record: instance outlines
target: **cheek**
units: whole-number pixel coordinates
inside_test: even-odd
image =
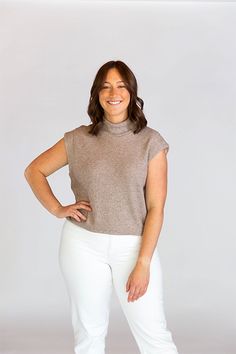
[[[104,99],[104,95],[100,94],[99,95],[99,100],[100,104],[103,104]]]
[[[99,101],[102,102],[106,100],[106,96],[107,96],[105,92],[104,93],[100,93],[99,97]]]
[[[128,104],[130,101],[130,95],[128,93],[126,96],[125,94],[125,99],[127,102]]]
[[[130,94],[128,90],[127,89],[125,93],[124,91],[124,97],[127,99],[125,100],[130,100]]]

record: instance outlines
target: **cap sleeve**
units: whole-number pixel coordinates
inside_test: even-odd
[[[151,136],[149,148],[148,161],[149,161],[157,154],[162,150],[165,149],[166,154],[168,153],[169,149],[169,145],[162,135],[157,131],[153,131],[152,138]]]
[[[70,130],[72,131],[65,132],[64,135],[64,141],[67,154],[67,157],[69,166],[71,165],[73,157],[73,153],[74,139],[74,130]]]

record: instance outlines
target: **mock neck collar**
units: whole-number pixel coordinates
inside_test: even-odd
[[[108,132],[114,135],[124,135],[132,132],[134,127],[134,123],[128,118],[122,122],[114,123],[103,117],[103,130]]]

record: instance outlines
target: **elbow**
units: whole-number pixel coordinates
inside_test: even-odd
[[[160,208],[159,206],[153,206],[149,208],[148,207],[148,212],[150,212],[154,213],[159,216],[164,216],[164,207]]]
[[[33,165],[32,164],[31,162],[25,169],[24,172],[24,176],[26,179],[27,180],[29,179],[30,175],[35,172],[35,169]]]
[[[40,170],[37,165],[31,162],[25,169],[24,172],[24,176],[29,183],[29,179],[30,181],[31,177],[33,177],[37,175],[41,175],[45,177],[46,177]]]
[[[29,164],[25,169],[24,172],[24,176],[27,181],[30,173],[31,168]]]

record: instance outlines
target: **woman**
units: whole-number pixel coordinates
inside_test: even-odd
[[[108,327],[111,294],[114,289],[141,354],[177,354],[177,349],[172,339],[171,333],[167,328],[163,304],[162,289],[162,274],[159,256],[156,246],[163,222],[165,201],[167,190],[167,153],[170,147],[159,132],[147,126],[147,121],[143,112],[143,100],[137,96],[137,83],[134,74],[123,61],[109,61],[98,70],[91,89],[91,94],[87,112],[93,122],[89,126],[82,125],[65,133],[63,138],[32,161],[25,171],[25,176],[35,195],[45,208],[58,218],[65,218],[62,230],[59,251],[59,262],[70,300],[74,338],[74,351],[78,354],[105,354],[105,339]],[[54,196],[46,178],[53,173],[68,164],[72,190],[75,196],[76,203],[64,206]]]

